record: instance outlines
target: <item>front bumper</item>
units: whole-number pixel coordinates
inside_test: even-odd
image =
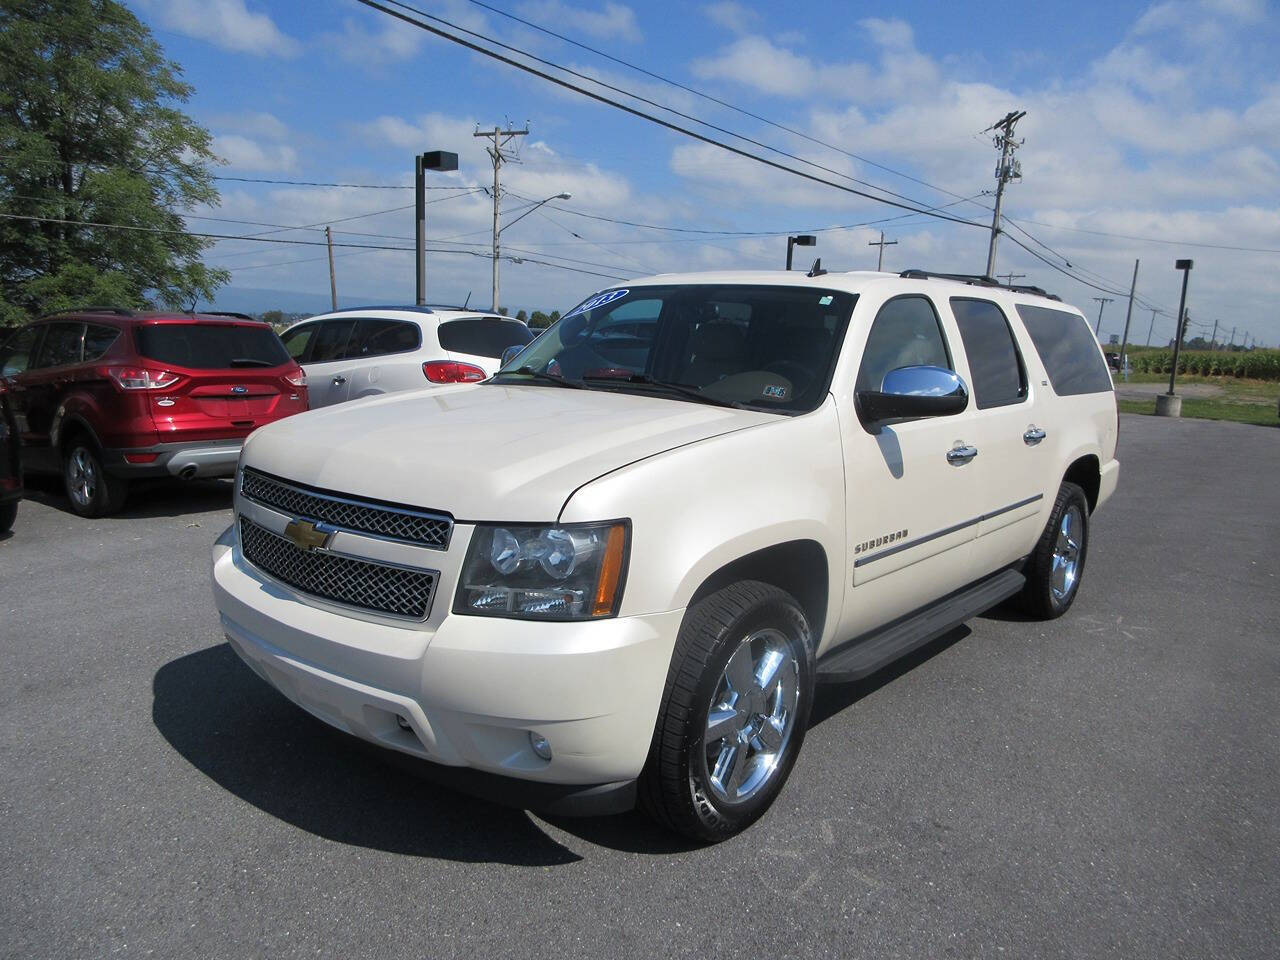
[[[448,614],[459,556],[464,554],[470,531],[459,526],[449,552],[440,553],[442,573],[434,614],[424,623],[393,623],[350,615],[309,602],[249,566],[239,554],[233,528],[224,533],[213,549],[213,588],[225,635],[245,662],[286,697],[329,724],[372,743],[438,764],[424,771],[456,788],[510,804],[568,813],[614,812],[632,805],[634,783],[646,760],[682,611],[577,623],[543,623]],[[530,747],[530,731],[549,739],[553,759],[543,761]]]
[[[113,475],[124,477],[162,477],[205,478],[234,476],[244,439],[162,443],[146,447],[108,450],[105,455],[105,468]],[[152,457],[145,463],[130,462],[129,457]]]

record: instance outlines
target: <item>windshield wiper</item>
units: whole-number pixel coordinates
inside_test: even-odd
[[[276,362],[254,358],[232,358],[229,362],[230,367],[244,367],[248,366],[261,367],[273,367],[278,365]]]
[[[698,402],[738,409],[746,409],[746,405],[740,402],[715,398],[705,394],[698,388],[656,379],[646,374],[639,373],[624,377],[605,375],[584,375],[583,380],[594,382],[610,382],[651,386],[671,391]]]
[[[513,371],[502,371],[500,375],[527,375],[543,381],[553,383],[559,386],[581,389],[586,389],[583,383],[545,372],[536,370],[528,366],[523,366]]]

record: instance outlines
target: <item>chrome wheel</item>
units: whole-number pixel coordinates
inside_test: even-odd
[[[732,803],[745,802],[760,792],[774,777],[793,733],[800,692],[799,666],[789,641],[780,631],[770,628],[755,632],[743,640],[728,661],[713,694],[708,712],[704,744],[706,781],[717,799]]]
[[[1083,516],[1078,506],[1072,505],[1064,513],[1059,527],[1051,560],[1050,579],[1050,589],[1055,600],[1060,603],[1068,599],[1077,586],[1080,567],[1080,558],[1084,525]]]
[[[78,507],[86,509],[92,505],[97,494],[99,482],[97,465],[91,453],[82,447],[75,447],[67,461],[67,488],[69,495]]]

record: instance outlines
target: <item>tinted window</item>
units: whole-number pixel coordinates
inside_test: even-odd
[[[421,342],[420,330],[416,324],[397,320],[365,318],[357,320],[355,335],[351,338],[346,354],[351,357],[370,357],[416,350]]]
[[[86,329],[84,341],[84,353],[83,358],[85,362],[96,360],[103,356],[119,336],[119,328],[94,324],[89,324]]]
[[[923,296],[905,296],[891,300],[882,306],[872,326],[864,351],[856,383],[856,391],[880,391],[886,374],[901,367],[927,365],[952,369],[943,334],[932,303]]]
[[[355,324],[355,320],[331,320],[316,324],[319,328],[313,337],[310,351],[308,355],[308,362],[313,363],[328,362],[345,358],[347,344]]]
[[[988,301],[964,298],[952,298],[950,303],[960,331],[973,382],[971,386],[979,410],[1021,402],[1027,395],[1025,372],[1006,318],[997,305]]]
[[[721,284],[693,284],[613,290],[599,293],[565,315],[519,355],[518,366],[578,381],[593,389],[623,390],[678,397],[679,391],[661,389],[664,384],[690,388],[713,400],[739,403],[779,412],[799,412],[813,409],[826,396],[836,355],[856,298],[852,294],[809,287]],[[522,376],[515,369],[500,378]]]
[[[291,357],[295,360],[301,362],[308,346],[312,340],[317,329],[318,324],[304,324],[292,328],[284,333],[281,338],[284,346]]]
[[[26,371],[30,364],[30,356],[39,332],[39,327],[28,327],[12,336],[0,351],[0,375],[8,377],[17,375]]]
[[[52,367],[80,362],[84,323],[61,322],[49,324],[37,355],[31,364],[31,369]]]
[[[1083,317],[1061,310],[1023,304],[1018,304],[1017,310],[1047,371],[1055,393],[1061,396],[1109,391],[1114,388],[1096,340]]]
[[[245,367],[274,367],[289,362],[288,355],[275,332],[266,326],[204,323],[158,323],[137,327],[138,351],[144,357],[165,364],[195,369],[227,369]]]
[[[519,321],[488,317],[475,317],[445,322],[439,326],[438,333],[441,346],[447,351],[497,359],[510,346],[528,344],[534,336],[525,325]]]

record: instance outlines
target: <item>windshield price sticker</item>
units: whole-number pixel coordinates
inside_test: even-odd
[[[597,308],[622,298],[629,294],[629,289],[620,289],[599,294],[587,300],[561,318],[566,319]]]

